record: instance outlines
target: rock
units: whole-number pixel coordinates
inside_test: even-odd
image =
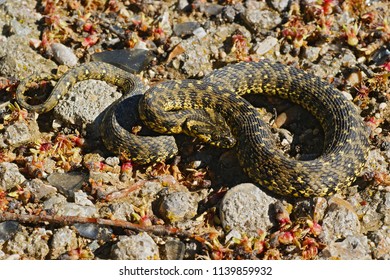
[[[167,260],[181,260],[184,258],[185,250],[185,244],[178,239],[171,239],[166,242],[164,246],[165,256]]]
[[[242,26],[234,23],[232,24],[226,24],[219,27],[212,27],[207,30],[207,36],[194,36],[182,41],[181,46],[186,52],[177,58],[184,62],[182,67],[189,77],[202,77],[206,74],[210,73],[213,69],[212,57],[218,57],[220,52],[218,51],[226,45],[226,40],[236,32],[242,33],[245,38],[251,38],[250,32]]]
[[[87,238],[95,240],[105,241],[109,241],[113,233],[112,229],[96,224],[90,223],[83,224],[79,223],[77,223],[73,225],[77,230],[80,235]]]
[[[243,14],[243,18],[247,25],[252,27],[253,28],[257,31],[263,30],[266,29],[271,29],[275,27],[280,24],[282,20],[278,12],[270,10],[266,10],[254,9],[247,8]]]
[[[323,231],[321,233],[320,238],[324,240],[328,244],[334,241],[339,239],[343,239],[349,236],[355,236],[356,234],[360,234],[361,228],[360,222],[355,210],[351,204],[344,200],[337,197],[333,197],[329,202],[328,210],[323,220],[322,227]]]
[[[132,204],[128,201],[122,201],[120,202],[115,202],[110,204],[108,208],[110,209],[110,217],[111,219],[120,220],[127,221],[125,220],[130,220],[131,216],[131,215],[134,211],[134,208]]]
[[[234,21],[237,15],[238,14],[236,8],[235,10],[233,6],[227,5],[229,6],[225,6],[222,11],[222,15],[223,19],[230,23]]]
[[[167,36],[171,36],[173,31],[170,23],[170,13],[167,11],[165,11],[162,15],[158,17],[157,22],[159,22],[159,26],[163,29],[165,35]]]
[[[2,148],[17,147],[27,143],[32,142],[37,139],[40,134],[38,124],[34,119],[30,121],[18,121],[7,126],[6,127],[4,133],[0,135],[0,141]]]
[[[368,237],[374,244],[372,251],[374,259],[381,259],[390,260],[390,229],[389,227],[385,227],[375,232],[371,232],[368,236]]]
[[[163,219],[168,222],[171,223],[179,222],[193,218],[197,212],[197,202],[195,196],[188,192],[175,192],[167,195],[163,197],[159,206],[159,212]]]
[[[317,60],[320,54],[321,49],[320,47],[316,47],[306,46],[308,47],[304,48],[304,57],[311,62],[313,62]]]
[[[6,241],[7,241],[13,237],[19,229],[19,223],[15,221],[6,221],[1,223],[0,224],[0,243]]]
[[[188,0],[179,0],[177,4],[177,7],[179,11],[182,11],[188,8],[189,7],[189,3]]]
[[[221,13],[224,7],[224,6],[217,4],[208,4],[210,5],[206,5],[204,11],[207,16],[215,16]]]
[[[267,36],[262,42],[256,44],[253,48],[256,54],[259,55],[264,55],[272,51],[273,54],[275,52],[275,48],[278,44],[278,42],[277,38],[271,36]]]
[[[351,50],[347,49],[342,49],[342,53],[340,58],[340,62],[341,62],[343,67],[349,68],[349,69],[354,67],[357,63],[357,60],[354,54]]]
[[[141,233],[131,236],[119,236],[119,240],[112,248],[111,255],[113,259],[120,260],[150,260],[159,259],[159,253],[157,244],[154,241],[147,233]]]
[[[367,159],[363,170],[361,173],[362,174],[374,172],[381,173],[387,173],[388,168],[389,164],[385,157],[381,154],[380,150],[376,149],[374,149],[369,151]]]
[[[267,231],[269,229],[274,225],[275,219],[271,216],[272,208],[272,204],[276,202],[276,200],[265,193],[256,186],[250,183],[243,183],[245,184],[240,184],[230,189],[225,195],[221,202],[219,209],[221,222],[224,229],[228,232],[235,229],[241,233],[245,233],[251,236],[256,236],[259,230]]]
[[[50,185],[46,184],[41,180],[37,178],[30,181],[26,181],[24,185],[25,189],[31,192],[31,193],[34,197],[36,201],[38,201],[44,198],[46,198],[56,193],[57,189],[54,187]]]
[[[163,185],[159,182],[147,181],[144,185],[139,191],[141,196],[143,197],[144,196],[154,197],[163,189]]]
[[[195,30],[200,27],[200,24],[197,22],[182,22],[184,23],[179,23],[174,25],[173,29],[173,33],[177,36],[182,37],[190,35],[192,35],[194,31]]]
[[[19,169],[17,165],[13,163],[6,162],[2,162],[1,164],[0,162],[0,190],[9,190],[16,186],[21,184],[26,180],[24,176],[19,172]]]
[[[332,242],[321,252],[320,257],[322,259],[331,259],[354,260],[367,260],[372,259],[367,237],[363,235],[350,236],[351,235],[346,237],[343,241],[339,242],[335,241]]]
[[[107,51],[99,52],[95,53],[91,56],[93,61],[100,61],[112,64],[122,69],[131,73],[138,73],[144,70],[150,63],[154,59],[154,55],[151,51],[143,49],[122,49],[120,50]]]
[[[207,33],[203,27],[200,27],[196,29],[193,32],[193,33],[197,38],[201,39],[207,35]]]
[[[4,251],[8,254],[17,254],[26,258],[41,259],[45,259],[49,252],[48,240],[52,234],[52,232],[42,228],[35,228],[32,232],[28,232],[24,229],[23,231],[18,231],[14,237],[5,244]]]
[[[60,255],[64,254],[68,252],[77,248],[78,247],[78,243],[77,238],[75,232],[68,228],[68,227],[64,227],[56,230],[55,231],[51,240],[51,247],[50,258],[53,259],[58,259]]]
[[[86,194],[80,191],[75,192],[75,203],[67,202],[65,197],[59,194],[55,195],[44,201],[43,205],[45,210],[54,212],[59,215],[69,216],[92,217],[97,213],[96,207],[93,204],[93,203],[86,198]]]
[[[117,157],[107,157],[104,161],[104,162],[112,167],[115,167],[119,165],[120,163],[120,159]]]
[[[73,50],[66,46],[60,43],[53,43],[51,46],[51,51],[55,60],[56,61],[61,65],[65,65],[69,67],[72,67],[76,65],[78,61],[78,59],[74,53]]]
[[[20,22],[15,19],[12,19],[10,23],[10,31],[14,34],[21,36],[26,36],[30,34],[32,30],[31,29],[31,28],[25,25],[20,23]]]
[[[280,12],[284,12],[285,11],[290,7],[292,0],[270,0],[266,3],[270,3],[272,7],[273,8]]]
[[[97,118],[108,106],[122,95],[116,90],[114,86],[108,84],[102,81],[94,80],[88,80],[86,81],[82,81],[78,83],[72,88],[68,92],[60,101],[53,111],[59,122],[64,124],[76,126],[80,131],[95,131],[94,135],[88,135],[90,139],[92,136],[99,137],[99,126],[101,117]]]
[[[59,192],[67,197],[74,197],[74,192],[80,190],[83,184],[83,183],[88,181],[88,177],[86,174],[79,172],[70,172],[66,173],[54,173],[48,176],[47,179],[50,184],[56,188],[57,188]]]

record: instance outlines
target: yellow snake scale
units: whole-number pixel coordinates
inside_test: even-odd
[[[203,140],[219,143],[225,140],[205,135],[202,127],[193,126],[193,123],[205,121],[205,115],[217,115],[216,119],[223,118],[235,139],[239,162],[243,169],[253,181],[275,193],[286,196],[306,197],[331,195],[350,185],[361,170],[365,162],[369,146],[363,123],[355,106],[345,98],[343,94],[317,77],[296,68],[265,60],[257,62],[244,62],[230,65],[214,71],[202,80],[165,81],[146,90],[139,78],[111,65],[99,62],[88,63],[72,69],[61,78],[46,101],[38,105],[31,105],[26,101],[25,92],[32,82],[44,78],[39,76],[22,81],[17,90],[17,100],[19,104],[29,110],[41,113],[51,110],[62,96],[78,81],[89,79],[98,79],[117,85],[124,93],[123,97],[111,105],[105,113],[101,126],[102,139],[107,148],[115,153],[127,152],[133,160],[142,164],[162,160],[173,156],[177,151],[173,137],[166,135],[156,137],[133,135],[118,124],[115,112],[117,107],[127,99],[139,96],[139,114],[142,122],[156,132],[163,134],[172,134],[183,133],[202,136]],[[314,160],[300,161],[289,157],[278,149],[269,127],[265,123],[256,109],[240,95],[257,93],[282,97],[300,105],[313,114],[322,125],[325,136],[323,154]]]

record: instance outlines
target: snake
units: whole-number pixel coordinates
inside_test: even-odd
[[[240,165],[251,180],[275,194],[288,197],[304,197],[329,196],[342,191],[352,183],[364,167],[369,148],[369,142],[365,126],[357,107],[338,90],[320,78],[295,67],[264,59],[257,62],[242,62],[227,65],[210,73],[200,80],[191,79],[166,81],[147,88],[138,77],[114,66],[100,62],[86,63],[72,69],[60,78],[50,95],[42,104],[31,105],[24,94],[27,88],[42,77],[28,78],[18,86],[16,96],[18,104],[29,110],[41,113],[51,110],[62,96],[78,81],[89,79],[102,80],[117,86],[124,92],[123,96],[108,107],[101,123],[102,140],[108,149],[115,153],[127,153],[131,159],[142,164],[165,160],[177,154],[177,148],[172,134],[188,134],[219,147],[235,147]],[[320,123],[324,132],[324,145],[322,154],[315,159],[307,160],[298,160],[290,157],[280,150],[269,126],[263,119],[258,110],[242,97],[247,94],[257,94],[281,97],[299,105],[310,112]],[[157,137],[132,134],[119,124],[115,111],[124,101],[138,96],[136,113],[143,125],[158,133]],[[215,121],[221,126],[221,130],[216,129]]]

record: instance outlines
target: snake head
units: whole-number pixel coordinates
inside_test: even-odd
[[[234,136],[233,136],[229,127],[224,120],[220,119],[219,117],[215,118],[211,121],[198,115],[193,118],[187,118],[186,122],[184,123],[183,132],[190,136],[194,137],[205,143],[215,146],[219,148],[232,148],[236,144],[236,140]]]

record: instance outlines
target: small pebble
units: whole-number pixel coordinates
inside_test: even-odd
[[[65,65],[69,67],[72,67],[76,65],[78,61],[78,59],[74,53],[73,50],[66,46],[60,43],[53,43],[51,46],[51,50],[53,54],[54,59],[61,65]]]
[[[50,185],[46,184],[41,180],[37,178],[34,179],[26,182],[25,185],[25,189],[31,192],[33,195],[36,201],[38,201],[44,198],[46,198],[56,193],[57,189],[54,187]]]
[[[81,223],[77,223],[73,225],[77,230],[80,235],[87,238],[95,240],[95,239],[99,240],[106,241],[110,240],[112,233],[113,235],[112,229],[96,224],[90,223],[85,223],[79,224]]]
[[[23,183],[26,179],[25,178],[19,171],[19,169],[17,165],[13,163],[6,162],[2,162],[1,164],[0,162],[0,190],[9,190],[18,185]]]
[[[118,260],[152,260],[159,259],[159,253],[157,244],[154,241],[147,233],[138,233],[140,234],[129,236],[119,236],[119,241],[112,247],[111,254],[111,258]]]
[[[177,4],[178,11],[179,10],[181,11],[184,10],[189,7],[189,3],[188,0],[179,0]]]
[[[387,103],[383,102],[379,104],[379,110],[382,111],[387,108]]]
[[[78,246],[77,238],[75,232],[68,228],[68,227],[64,227],[56,230],[55,231],[51,240],[51,258],[53,259],[57,259],[60,255],[68,252],[77,248]]]
[[[15,221],[7,221],[0,223],[0,245],[1,243],[2,242],[7,241],[13,237],[19,229],[19,223]]]
[[[84,182],[88,181],[88,177],[86,174],[79,172],[69,172],[67,173],[56,173],[50,174],[47,178],[48,182],[53,186],[58,189],[59,192],[68,197],[74,197],[74,192],[80,190]]]
[[[204,29],[203,27],[200,27],[196,29],[193,32],[193,33],[197,38],[201,39],[207,35],[207,33]]]
[[[368,260],[372,259],[371,255],[371,251],[369,246],[367,237],[362,235],[350,235],[341,241],[336,241],[332,242],[322,251],[320,255],[320,259],[324,258],[327,259],[356,260]]]
[[[162,198],[159,208],[159,212],[163,219],[171,223],[178,222],[190,219],[196,215],[197,211],[197,203],[194,196],[187,192],[175,192],[169,194]]]
[[[185,244],[181,241],[178,239],[171,239],[166,242],[164,247],[165,251],[166,259],[169,260],[181,260],[184,258],[185,250]]]
[[[200,28],[200,24],[197,22],[182,22],[184,23],[179,23],[175,25],[174,24],[173,31],[176,36],[182,37],[187,36],[193,34],[193,33],[196,29]]]

